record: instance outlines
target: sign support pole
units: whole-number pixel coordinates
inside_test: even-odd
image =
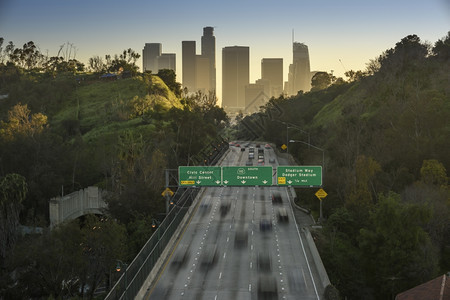
[[[166,216],[168,215],[169,211],[169,207],[170,195],[167,193],[165,193],[166,205]],[[169,185],[169,170],[166,169],[165,172],[166,187],[166,191],[168,189]]]

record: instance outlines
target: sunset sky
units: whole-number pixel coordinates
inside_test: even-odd
[[[0,0],[0,36],[7,42],[11,41],[18,47],[29,41],[35,42],[43,53],[52,56],[56,55],[61,44],[70,43],[77,47],[76,59],[87,64],[89,57],[119,54],[122,50],[130,48],[141,54],[145,43],[162,43],[163,52],[177,54],[177,80],[181,82],[181,41],[186,40],[197,40],[197,54],[201,51],[200,41],[204,26],[215,26],[218,96],[221,97],[221,77],[222,47],[238,45],[250,47],[250,82],[254,83],[261,75],[260,66],[262,58],[284,58],[284,80],[287,80],[288,67],[292,60],[292,31],[295,41],[305,43],[309,48],[311,71],[334,71],[334,75],[344,77],[345,70],[365,70],[367,63],[408,35],[416,34],[424,41],[433,43],[446,36],[450,28],[450,0],[343,0],[339,1],[331,0],[229,0],[225,1],[185,0],[160,1],[74,0]],[[142,72],[142,57],[137,64]]]

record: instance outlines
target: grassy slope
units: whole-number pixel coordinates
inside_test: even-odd
[[[88,84],[81,83],[62,109],[51,120],[52,126],[60,126],[64,120],[79,120],[80,129],[84,139],[88,142],[93,141],[102,136],[106,135],[115,134],[120,131],[143,126],[140,118],[130,118],[130,113],[129,102],[137,97],[153,103],[159,103],[168,108],[173,106],[180,107],[180,102],[159,77],[154,76],[152,79],[154,85],[163,90],[168,96],[167,98],[157,95],[148,95],[148,91],[152,88],[140,77],[110,81],[100,81]],[[152,127],[154,125],[144,125]]]
[[[338,120],[344,117],[343,116],[342,112],[345,107],[354,104],[362,98],[364,91],[360,89],[358,84],[349,89],[346,93],[342,94],[337,97],[331,102],[325,105],[314,117],[312,124],[313,127],[323,127],[324,129],[335,126]]]

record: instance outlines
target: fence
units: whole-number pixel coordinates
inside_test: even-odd
[[[122,299],[129,300],[133,299],[138,293],[157,261],[172,237],[178,226],[182,220],[196,196],[199,190],[198,188],[178,188],[174,196],[174,206],[170,211],[135,258],[127,268],[108,294],[105,299],[110,300]]]

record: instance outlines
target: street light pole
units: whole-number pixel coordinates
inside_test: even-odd
[[[323,186],[323,176],[325,167],[324,162],[324,152],[325,150],[323,149],[310,144],[309,142],[307,143],[303,141],[293,140],[289,140],[289,142],[294,143],[302,143],[319,150],[322,151],[322,185],[320,186]],[[323,219],[322,206],[322,201],[324,200],[320,200],[320,204],[319,221],[320,224]]]
[[[127,295],[128,286],[127,273],[127,269],[128,265],[122,261],[121,260],[117,260],[117,264],[116,269],[117,272],[120,272],[123,267],[124,269],[124,273],[125,289],[124,296],[125,300],[128,298]]]
[[[322,151],[322,168],[325,169],[324,160],[324,152],[325,150],[321,148],[315,146],[303,141],[293,140],[288,141],[291,143],[302,143],[319,150]]]

